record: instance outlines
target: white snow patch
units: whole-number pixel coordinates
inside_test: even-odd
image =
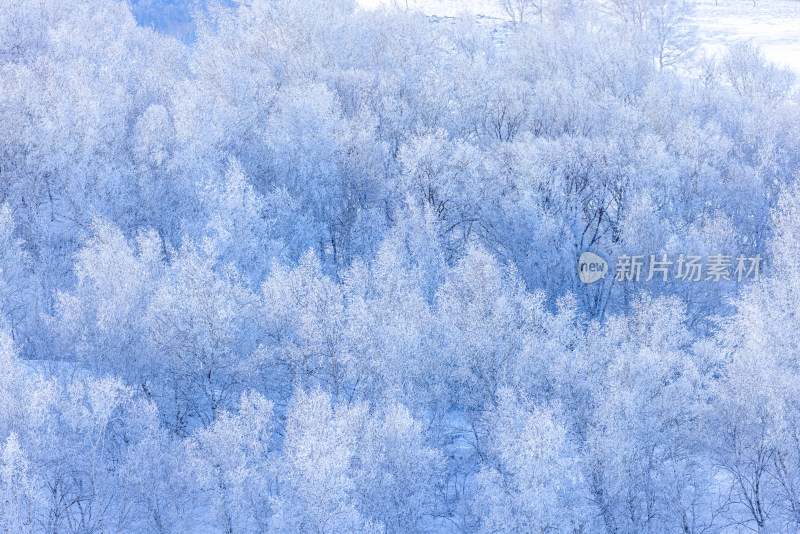
[[[701,51],[713,55],[722,53],[728,45],[738,41],[749,41],[761,47],[767,59],[800,74],[800,0],[756,0],[755,5],[750,0],[719,0],[718,6],[714,0],[698,0],[693,18],[698,27],[701,44]]]
[[[441,17],[456,17],[464,13],[495,18],[507,18],[496,0],[371,0],[358,0],[358,4],[365,9],[375,9],[380,7],[396,5],[401,8],[407,8],[421,11],[427,15],[433,15]]]

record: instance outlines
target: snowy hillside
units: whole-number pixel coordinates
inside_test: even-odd
[[[795,534],[800,530],[800,99],[792,74],[766,60],[795,61],[794,3],[702,5],[692,14],[681,0],[511,0],[511,16],[484,2],[462,17],[463,4],[451,1],[358,7],[355,0],[242,0],[200,16],[196,30],[183,2],[150,0],[129,4],[107,0],[0,0],[0,534]],[[716,55],[695,63],[697,46]]]
[[[699,54],[719,54],[731,43],[744,40],[760,46],[768,59],[791,69],[800,74],[800,2],[796,0],[758,0],[754,3],[749,0],[697,0],[691,20],[698,26],[700,39]],[[140,24],[174,35],[188,42],[194,39],[193,9],[208,4],[197,0],[131,0],[132,11]],[[365,9],[374,9],[393,5],[421,11],[429,16],[454,18],[466,13],[482,18],[490,24],[501,26],[508,20],[508,16],[501,6],[501,0],[358,0],[358,5]],[[225,0],[222,5],[232,5],[231,0]]]
[[[761,47],[769,60],[790,68],[800,75],[800,2],[796,0],[745,0],[697,0],[691,20],[697,25],[700,41],[699,54],[721,54],[729,44],[744,40]],[[499,23],[509,20],[501,5],[501,0],[407,0],[359,0],[359,5],[367,9],[374,9],[381,6],[396,5],[417,9],[429,15],[453,17],[468,13],[494,19]]]

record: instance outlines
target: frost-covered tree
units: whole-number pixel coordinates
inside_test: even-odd
[[[283,488],[277,504],[276,516],[277,532],[306,532],[320,534],[339,532],[360,532],[364,528],[365,520],[358,510],[355,495],[354,469],[358,432],[366,417],[366,407],[362,405],[350,407],[343,404],[332,405],[330,394],[317,390],[309,393],[299,390],[295,396],[287,418],[285,440],[280,476],[283,483]]]
[[[2,327],[9,330],[17,343],[24,347],[27,343],[32,342],[37,326],[37,306],[41,304],[36,280],[33,276],[33,267],[30,256],[25,249],[23,241],[16,236],[15,222],[9,204],[2,204],[0,208],[0,314],[2,314]]]
[[[251,380],[258,366],[255,351],[259,337],[259,330],[255,328],[256,298],[243,278],[233,266],[219,266],[207,241],[205,248],[189,242],[173,253],[170,265],[157,285],[147,311],[147,330],[148,342],[161,362],[161,371],[157,377],[160,390],[159,404],[172,413],[164,414],[178,429],[185,430],[195,419],[205,426],[216,420],[218,413],[232,405]]]
[[[262,287],[262,313],[265,331],[269,338],[268,343],[259,350],[275,367],[280,374],[283,388],[297,386],[305,388],[320,386],[337,396],[346,395],[352,390],[354,380],[358,378],[350,373],[351,355],[344,348],[344,304],[342,287],[322,273],[320,261],[313,251],[308,251],[301,259],[299,264],[293,270],[276,265]]]
[[[517,374],[529,336],[534,335],[540,304],[539,299],[527,292],[513,266],[502,267],[486,250],[475,247],[453,268],[437,294],[437,319],[446,336],[442,349],[447,362],[454,370],[450,387],[454,402],[465,409],[478,411],[497,406],[501,388],[515,384],[522,377]]]
[[[209,493],[208,498],[214,509],[215,523],[221,532],[228,534],[243,532],[266,532],[270,530],[274,477],[274,468],[268,456],[272,429],[272,403],[259,394],[251,391],[243,393],[236,413],[223,411],[211,426],[196,433],[193,437],[190,454],[195,456],[193,470],[198,476],[198,484]]]
[[[436,494],[441,488],[444,462],[441,452],[426,444],[422,425],[402,405],[394,404],[384,409],[383,413],[372,413],[359,434],[357,454],[358,462],[354,481],[362,514],[381,526],[381,531],[389,533],[407,533],[424,532],[428,530],[427,523],[436,513]]]
[[[200,196],[202,206],[207,213],[207,222],[202,234],[208,237],[210,246],[222,264],[232,263],[240,273],[246,275],[254,286],[258,286],[263,280],[268,269],[270,260],[275,261],[282,256],[279,243],[275,240],[274,215],[266,212],[267,208],[263,197],[256,192],[245,176],[240,164],[232,159],[222,180],[210,178]]]
[[[75,273],[77,282],[73,291],[59,294],[57,308],[59,321],[58,325],[65,347],[71,348],[76,359],[99,373],[110,372],[123,377],[146,391],[156,372],[156,366],[148,350],[146,312],[162,271],[163,245],[158,235],[151,231],[139,233],[134,244],[129,243],[119,229],[109,222],[98,219],[93,223],[93,234],[76,256]]]
[[[796,267],[797,233],[800,228],[800,206],[797,185],[784,189],[773,214],[774,236],[770,243],[771,261],[764,267],[768,274],[761,282],[748,287],[736,303],[736,312],[725,324],[718,336],[727,361],[722,379],[716,384],[709,421],[714,436],[708,438],[711,457],[726,475],[725,482],[731,493],[729,515],[756,529],[769,530],[788,523],[794,529],[798,523],[797,487],[800,482],[800,450],[797,446],[796,415],[798,403],[796,347],[798,342],[795,325],[796,321],[793,302],[800,286]]]
[[[768,62],[759,48],[749,43],[737,43],[730,48],[722,60],[722,71],[725,78],[739,95],[752,99],[763,99],[773,102],[782,100],[790,94],[792,87],[793,75],[788,71]]]
[[[604,527],[609,532],[631,530],[639,531],[680,530],[696,531],[710,527],[718,506],[706,488],[711,485],[710,474],[703,460],[700,436],[701,395],[703,380],[688,350],[691,337],[685,326],[684,309],[680,302],[643,295],[635,302],[633,314],[613,318],[608,324],[604,339],[596,348],[595,357],[605,358],[602,374],[597,379],[593,413],[585,444],[585,462],[589,484]]]
[[[491,432],[491,459],[478,475],[479,491],[476,504],[481,523],[480,532],[574,532],[589,528],[591,515],[588,487],[583,476],[578,453],[564,426],[560,424],[555,413],[547,408],[526,408],[525,403],[515,398],[518,394],[511,389],[504,389],[501,393]]]
[[[0,526],[5,532],[32,533],[36,531],[36,513],[41,505],[42,495],[40,487],[36,483],[30,464],[21,448],[16,434],[12,433],[8,437],[0,450],[0,493],[2,497],[0,501]]]

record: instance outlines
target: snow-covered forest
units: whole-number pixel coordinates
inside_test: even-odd
[[[169,35],[134,17],[176,2],[121,3],[113,0],[0,0],[0,532],[5,534],[240,533],[330,534],[499,533],[800,533],[800,100],[791,72],[768,62],[757,46],[740,41],[712,58],[701,52],[684,0],[497,0],[505,20],[473,16],[431,17],[404,2],[370,11],[349,0],[241,0],[231,6],[212,2]],[[578,258],[587,250],[607,260],[610,274],[588,285],[579,278]],[[696,282],[677,275],[685,257],[701,257],[709,268]],[[641,255],[642,279],[613,275],[619,259]],[[705,276],[723,255],[730,260],[728,276]],[[737,269],[737,258],[763,258],[759,271]]]

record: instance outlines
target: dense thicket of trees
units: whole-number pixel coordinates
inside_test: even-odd
[[[496,32],[471,17],[433,21],[409,9],[359,10],[352,0],[250,0],[213,8],[197,21],[197,39],[190,45],[137,24],[127,4],[100,0],[0,0],[0,531],[11,533],[488,533],[795,532],[800,530],[800,317],[798,310],[800,238],[800,107],[791,77],[745,44],[716,59],[696,60],[694,35],[682,0],[503,2],[513,20]],[[593,285],[581,285],[575,263],[585,249],[612,259],[622,254],[763,255],[761,281],[624,283],[609,276]]]

